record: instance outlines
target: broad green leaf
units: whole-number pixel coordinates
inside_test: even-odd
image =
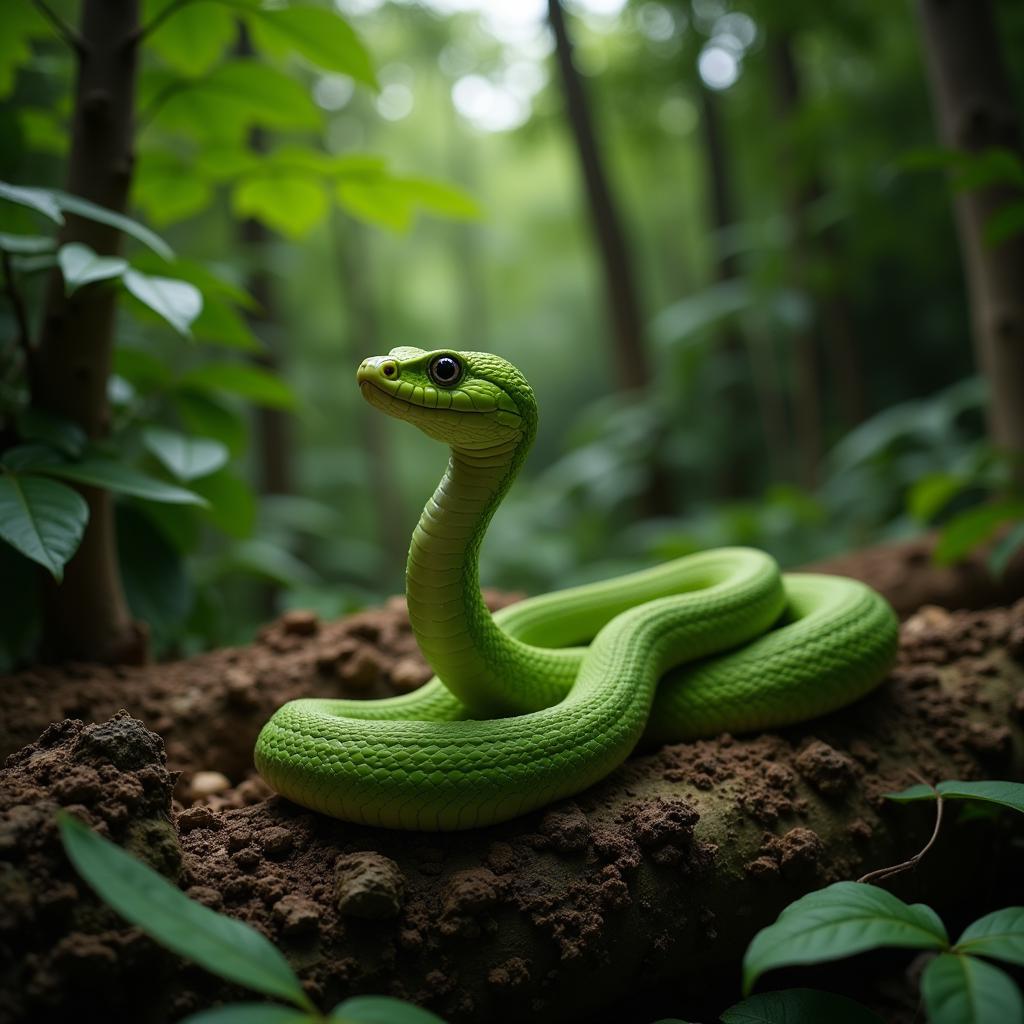
[[[954,517],[942,529],[933,557],[939,564],[947,565],[959,560],[988,540],[997,528],[1004,522],[1024,519],[1024,501],[1009,499],[973,507]]]
[[[166,639],[178,635],[191,610],[194,600],[194,589],[179,550],[141,508],[121,503],[117,509],[117,542],[121,575],[129,608],[135,617],[149,624],[157,638]]]
[[[318,579],[316,572],[284,548],[268,541],[257,538],[251,538],[237,543],[218,569],[223,574],[238,572],[263,578],[287,588],[316,583]]]
[[[36,255],[53,251],[56,247],[55,239],[45,236],[35,236],[0,233],[0,249],[7,253],[23,255]]]
[[[186,160],[182,155],[162,150],[146,149],[140,159],[133,181],[133,199],[153,223],[162,227],[185,219],[205,209],[212,202],[214,193],[210,182],[195,172],[194,161]],[[192,9],[199,11],[212,5],[198,4]],[[176,262],[175,271],[180,272]]]
[[[46,568],[58,582],[62,579],[64,566],[77,550],[89,518],[88,506],[84,498],[71,488],[46,478],[2,473],[0,477],[0,537],[21,553]]]
[[[192,491],[167,483],[113,459],[96,456],[78,462],[46,465],[38,467],[39,472],[120,493],[153,501],[171,504],[187,504],[206,505],[205,500]]]
[[[984,916],[967,927],[954,946],[954,952],[990,957],[1003,960],[1024,967],[1024,907],[1007,907]]]
[[[215,472],[228,462],[229,454],[227,446],[216,440],[200,437],[188,437],[176,431],[157,426],[149,426],[143,432],[143,442],[148,450],[159,459],[172,474],[184,482],[195,480]]]
[[[191,506],[171,505],[149,502],[143,502],[144,513],[150,521],[179,552],[189,554],[197,549],[202,535],[201,510]]]
[[[881,1018],[860,1004],[844,996],[810,989],[792,989],[756,995],[724,1011],[720,1019],[723,1024],[823,1024],[826,1020],[830,1024],[884,1024]]]
[[[1004,575],[1010,562],[1018,551],[1024,546],[1024,522],[1020,522],[996,542],[989,556],[988,565],[990,572],[998,579]]]
[[[1024,187],[1024,161],[1018,153],[1005,147],[991,147],[979,152],[958,152],[954,187],[960,190],[986,187],[991,185],[1006,184]]]
[[[182,1020],[179,1024],[316,1024],[323,1021],[322,1017],[293,1008],[263,1003],[239,1003],[217,1007],[193,1014]]]
[[[997,804],[1019,811],[1024,812],[1024,784],[1005,781],[970,781],[948,780],[937,784],[934,791],[930,786],[916,785],[898,793],[885,794],[886,798],[898,802],[908,802],[924,800],[935,800],[935,789],[947,800],[974,800]]]
[[[116,371],[138,389],[144,392],[159,390],[168,384],[172,375],[171,370],[152,354],[140,349],[119,346],[114,352],[114,367]]]
[[[202,291],[205,297],[216,296],[245,309],[258,309],[258,303],[240,283],[231,278],[238,275],[238,270],[227,265],[218,268],[178,257],[173,265],[176,278],[190,282]],[[148,273],[159,273],[162,268],[151,254],[142,253],[132,261],[135,268]]]
[[[266,370],[256,366],[239,363],[209,363],[188,372],[179,379],[179,386],[201,390],[221,391],[236,394],[248,399],[259,405],[278,408],[291,409],[295,404],[294,394],[284,382]]]
[[[41,213],[58,224],[64,224],[64,218],[54,192],[39,188],[16,186],[0,180],[0,199],[4,199],[29,208]]]
[[[0,618],[0,673],[10,673],[23,663],[31,663],[40,627],[39,573],[37,565],[7,544],[0,543],[0,605],[5,609]]]
[[[262,352],[265,347],[260,339],[231,305],[215,296],[205,294],[202,312],[193,324],[192,329],[196,338],[219,346],[249,352]]]
[[[211,69],[236,38],[235,16],[227,7],[214,3],[195,3],[179,5],[177,0],[150,0],[144,6],[144,23],[148,24],[169,6],[176,5],[179,9],[162,21],[146,41],[168,66],[187,76],[199,75]]]
[[[342,1021],[346,1024],[444,1024],[443,1020],[431,1012],[409,1003],[389,997],[379,996],[357,996],[349,999],[337,1005],[331,1012],[329,1019],[333,1021]]]
[[[121,257],[101,256],[96,253],[87,245],[80,243],[67,243],[58,250],[57,258],[65,283],[65,289],[69,294],[81,287],[94,282],[120,277],[128,267],[128,262]]]
[[[73,458],[81,455],[87,442],[85,431],[76,423],[50,413],[30,407],[21,412],[17,419],[18,435],[26,441],[42,442]]]
[[[36,441],[29,441],[28,443],[16,445],[5,450],[0,457],[0,466],[14,473],[27,472],[38,472],[40,468],[62,463],[64,459],[62,455],[49,444]]]
[[[923,949],[947,949],[948,941],[944,926],[933,910],[921,904],[908,905],[886,891],[871,885],[853,882],[839,882],[798,899],[783,910],[776,923],[760,931],[753,939],[744,958],[744,992],[748,993],[762,973],[778,967],[829,961],[877,948],[900,947]]]
[[[166,131],[179,133],[189,138],[209,139],[222,143],[235,142],[240,148],[251,126],[296,130],[317,128],[321,122],[321,115],[304,86],[292,77],[268,65],[250,59],[237,59],[222,64],[205,77],[193,80],[178,80],[171,76],[148,74],[143,77],[143,90],[151,103],[161,94],[167,97],[154,114],[154,122]]]
[[[352,215],[370,224],[387,228],[399,232],[405,232],[412,222],[414,206],[410,198],[393,189],[388,178],[382,177],[377,179],[340,179],[336,185],[336,197],[339,204]]]
[[[63,119],[55,111],[28,107],[23,107],[18,112],[18,122],[26,145],[31,151],[65,157],[69,146],[70,133]]]
[[[265,994],[285,999],[305,1009],[314,1009],[290,965],[268,939],[248,925],[215,912],[185,896],[167,880],[66,812],[59,812],[58,822],[66,853],[77,871],[112,908],[160,944],[223,978]]]
[[[207,501],[206,517],[218,528],[230,536],[240,539],[248,538],[252,533],[256,518],[256,501],[252,490],[242,479],[225,469],[194,482],[194,487]]]
[[[11,257],[12,266],[19,274],[28,275],[51,269],[57,266],[57,260],[55,252],[50,254],[28,255],[15,255]]]
[[[177,411],[186,428],[192,433],[217,439],[227,446],[232,455],[236,457],[244,453],[247,445],[249,430],[248,420],[235,409],[217,396],[207,392],[182,388],[176,392],[174,401]]]
[[[396,187],[405,193],[422,210],[455,219],[478,219],[481,213],[480,207],[470,195],[458,187],[429,179],[410,177],[399,177],[394,180]]]
[[[964,489],[965,483],[959,476],[943,473],[935,473],[918,480],[911,489],[908,496],[908,507],[912,516],[920,522],[925,523],[930,522],[959,493]]]
[[[289,238],[300,239],[324,219],[329,209],[328,196],[322,183],[301,172],[292,174],[280,172],[240,180],[232,191],[232,208],[237,215],[254,217]]]
[[[116,228],[125,234],[141,242],[167,261],[174,259],[173,251],[164,240],[140,223],[126,216],[65,192],[54,191],[52,195],[61,210]]]
[[[341,15],[331,10],[311,7],[289,7],[254,11],[248,15],[247,21],[258,49],[273,56],[283,56],[295,51],[316,66],[328,71],[341,72],[376,89],[377,83],[370,57],[358,36]]]
[[[185,281],[146,275],[134,269],[128,269],[123,276],[124,285],[133,296],[164,319],[180,334],[186,337],[191,337],[190,326],[202,310],[203,301],[201,292],[193,285]]]
[[[943,953],[930,962],[922,975],[921,988],[930,1024],[1022,1024],[1024,1020],[1024,1000],[1014,981],[1002,971],[980,959],[947,953]]]

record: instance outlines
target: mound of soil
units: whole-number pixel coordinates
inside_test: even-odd
[[[451,1021],[648,1021],[667,1014],[710,1018],[736,998],[736,964],[751,936],[801,892],[906,858],[930,834],[932,808],[891,805],[882,795],[925,778],[1019,778],[1024,772],[1024,604],[978,614],[926,608],[903,625],[898,665],[876,694],[841,713],[775,734],[672,745],[634,757],[602,783],[571,800],[494,828],[438,835],[373,830],[318,816],[271,794],[249,773],[251,746],[260,725],[281,701],[300,695],[374,696],[417,685],[426,677],[400,602],[329,625],[295,612],[266,627],[255,646],[146,669],[40,668],[8,679],[0,692],[8,748],[23,744],[1,775],[0,1020],[174,1021],[190,1011],[246,995],[166,953],[101,905],[74,873],[61,852],[52,818],[65,806],[175,880],[191,897],[256,926],[282,948],[321,1007],[362,991],[392,994],[429,1006]],[[1021,847],[998,841],[1000,823],[953,822],[922,870],[896,883],[899,894],[943,906],[951,920],[1024,899]]]

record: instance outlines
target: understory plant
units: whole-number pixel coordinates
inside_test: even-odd
[[[320,1012],[303,989],[301,982],[282,954],[265,936],[247,924],[218,913],[186,896],[168,880],[66,812],[59,812],[58,823],[65,851],[77,871],[106,903],[156,942],[224,979],[276,999],[277,1003],[244,1003],[222,1006],[192,1014],[180,1024],[390,1024],[444,1024],[436,1014],[388,996],[360,996],[345,1000],[327,1012]]]

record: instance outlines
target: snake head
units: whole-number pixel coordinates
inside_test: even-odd
[[[388,355],[364,358],[357,372],[357,380],[364,398],[383,412],[414,424],[429,436],[454,448],[480,450],[519,443],[527,436],[532,437],[536,423],[536,405],[532,390],[520,371],[510,363],[492,354],[442,349],[428,352],[417,348],[393,348]]]

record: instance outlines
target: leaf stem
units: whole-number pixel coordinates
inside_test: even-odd
[[[50,23],[59,37],[81,58],[89,52],[89,47],[81,36],[43,0],[32,0],[33,4]]]
[[[870,872],[858,879],[858,883],[868,883],[876,880],[880,881],[916,867],[932,848],[937,840],[939,835],[943,819],[944,801],[942,794],[930,783],[915,774],[918,781],[932,789],[936,797],[936,817],[932,834],[925,846],[916,854],[906,861]]]
[[[126,43],[130,46],[135,46],[181,9],[190,4],[194,0],[176,0],[165,7],[146,24],[142,25],[126,39]]]

